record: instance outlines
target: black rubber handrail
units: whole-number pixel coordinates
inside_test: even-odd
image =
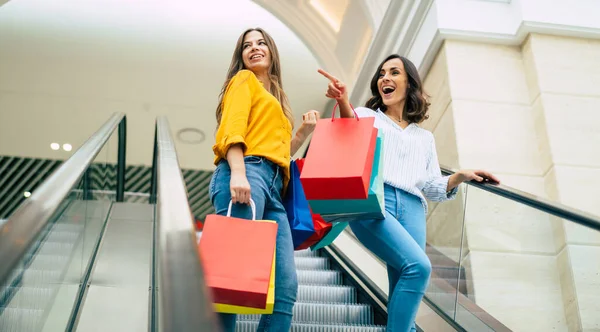
[[[600,217],[585,212],[526,192],[500,184],[487,183],[487,182],[482,183],[470,180],[467,184],[483,190],[506,198],[511,200],[528,206],[566,220],[600,231]],[[456,171],[448,167],[441,166],[442,174],[449,175],[456,173]]]

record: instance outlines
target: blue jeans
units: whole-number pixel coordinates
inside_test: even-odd
[[[262,315],[257,331],[279,331],[286,332],[290,330],[294,304],[296,299],[298,284],[294,258],[294,251],[290,227],[282,201],[281,193],[283,184],[281,170],[278,166],[265,158],[248,155],[245,159],[246,175],[251,187],[251,197],[256,205],[256,219],[261,220],[273,220],[277,222],[278,228],[276,242],[275,291],[275,300],[273,314],[269,315]],[[213,174],[209,188],[211,201],[218,215],[227,215],[228,206],[231,199],[230,188],[231,171],[227,162],[222,160],[218,165]],[[231,215],[239,218],[252,219],[252,214],[249,205],[239,204],[234,204]],[[236,314],[219,314],[225,331],[235,331],[236,323]]]
[[[385,219],[381,220],[350,221],[350,226],[353,232],[363,245],[384,261],[387,265],[389,285],[388,317],[387,332],[399,332],[416,331],[414,321],[422,298],[427,288],[431,270],[431,264],[424,250],[426,242],[426,226],[425,211],[419,198],[402,190],[393,187],[386,184],[384,190],[386,213]]]

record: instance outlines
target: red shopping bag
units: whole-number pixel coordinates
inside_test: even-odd
[[[312,246],[319,242],[329,231],[332,227],[331,223],[327,222],[318,214],[312,214],[314,227],[315,231],[310,237],[301,244],[294,249],[297,250],[302,250],[307,249]]]
[[[355,114],[355,118],[341,118],[335,119],[335,111],[336,105],[331,119],[322,119],[318,121],[305,158],[300,178],[308,200],[339,199],[366,199],[368,195],[374,152],[376,144],[377,130],[374,126],[374,117],[360,118]]]
[[[203,221],[198,218],[195,218],[195,225],[196,231],[202,231],[203,227]]]
[[[299,158],[295,160],[296,162],[296,164],[301,175],[303,168],[305,159],[303,158]]]
[[[264,222],[230,217],[232,205],[231,201],[227,216],[209,215],[205,219],[202,236],[199,245],[199,250],[203,263],[206,284],[211,289],[214,303],[225,304],[253,308],[265,309],[267,302],[267,298],[272,271],[278,225],[273,221]],[[254,202],[250,201],[253,214],[255,220],[255,209]]]

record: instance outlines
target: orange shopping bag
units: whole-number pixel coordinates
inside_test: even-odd
[[[275,246],[278,225],[273,221],[255,221],[256,210],[252,199],[250,203],[253,215],[253,220],[231,217],[232,202],[230,202],[227,216],[214,215],[208,215],[205,220],[201,239],[199,245],[199,251],[203,262],[206,283],[212,292],[213,303],[218,304],[260,309],[267,308],[270,284],[273,273]]]
[[[274,257],[271,272],[271,276],[267,296],[267,300],[265,308],[256,308],[240,306],[223,304],[217,303],[213,303],[214,308],[216,312],[220,313],[243,314],[272,314],[274,305],[275,283],[275,259]]]

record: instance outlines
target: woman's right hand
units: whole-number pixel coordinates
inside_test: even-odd
[[[231,199],[234,204],[238,203],[245,204],[249,204],[251,195],[251,190],[250,185],[246,176],[244,172],[238,172],[232,171],[230,181],[230,185]]]
[[[250,185],[246,176],[246,171],[244,157],[243,146],[240,144],[235,144],[231,146],[227,152],[227,160],[229,164],[231,173],[230,182],[230,189],[231,199],[233,203],[238,203],[249,204],[250,198]]]
[[[348,95],[346,85],[335,77],[322,69],[319,69],[318,72],[329,80],[328,88],[326,93],[326,97],[334,99],[340,103],[348,103]]]
[[[352,118],[356,115],[349,101],[348,93],[346,85],[340,81],[335,77],[322,69],[319,69],[318,72],[329,80],[328,88],[326,93],[326,97],[336,100],[339,106],[340,110],[340,117],[345,118]],[[335,114],[332,115],[335,116]]]

